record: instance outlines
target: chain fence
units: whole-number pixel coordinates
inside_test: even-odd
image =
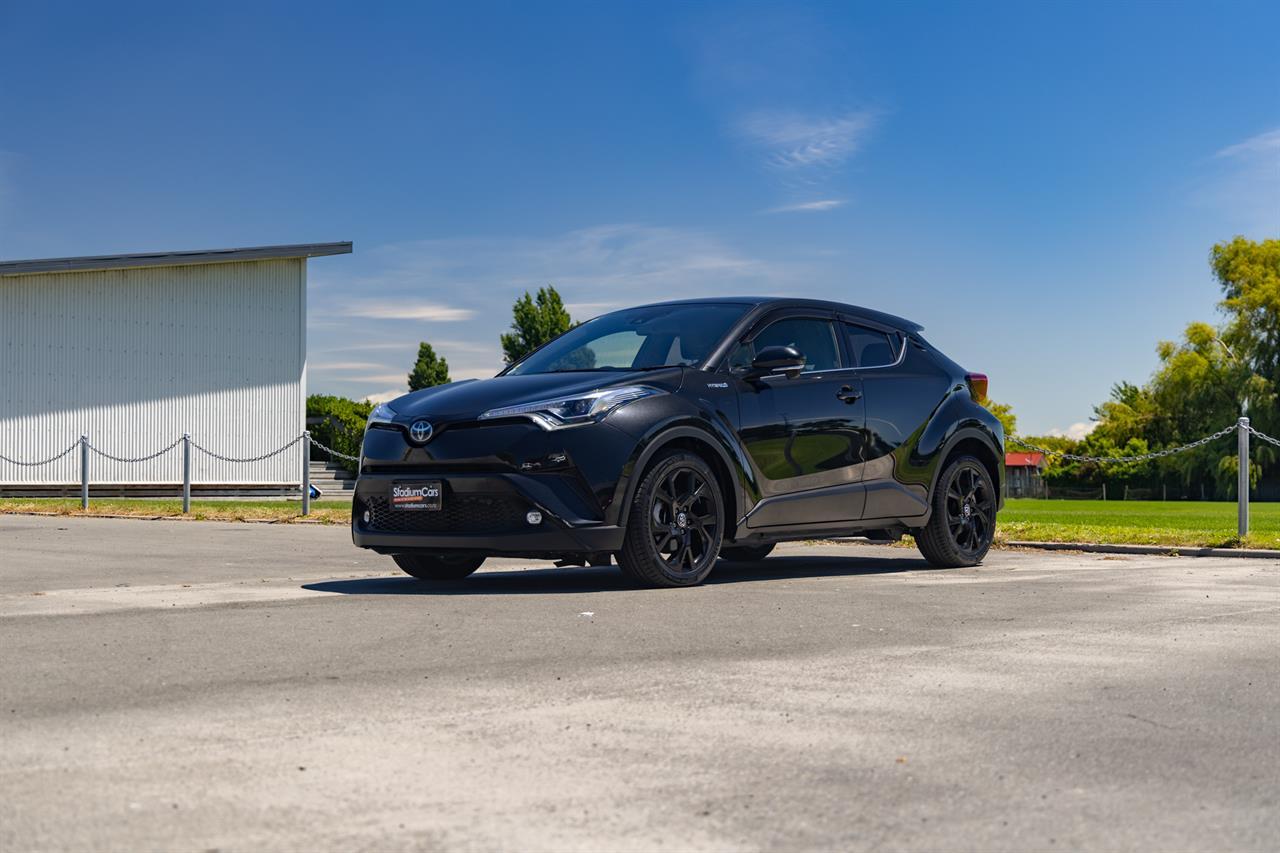
[[[358,463],[359,457],[350,455],[336,451],[326,446],[312,437],[311,445],[327,454],[332,459],[336,458]]]
[[[157,451],[139,456],[123,456],[105,450],[94,445],[87,436],[83,436],[59,453],[44,459],[27,461],[0,454],[0,462],[27,468],[39,467],[55,463],[79,449],[81,453],[81,507],[87,509],[89,504],[89,462],[90,454],[121,464],[145,463],[162,457],[181,446],[183,450],[182,467],[183,471],[182,496],[184,513],[190,512],[191,478],[191,449],[218,461],[237,464],[250,464],[263,461],[285,453],[299,444],[303,443],[301,487],[302,514],[309,515],[312,490],[310,479],[310,461],[312,446],[328,455],[330,459],[358,463],[358,457],[336,451],[312,439],[309,431],[304,431],[280,447],[257,455],[241,457],[227,455],[209,449],[194,441],[189,434],[185,434]]]
[[[146,462],[161,457],[174,449],[183,442],[184,437],[180,437],[168,446],[154,453],[138,457],[125,457],[114,455],[96,447],[86,439],[85,446],[98,456],[120,463],[129,464]]]
[[[303,513],[308,515],[311,501],[310,460],[312,447],[336,460],[358,463],[359,457],[337,451],[313,439],[307,430],[280,447],[258,455],[242,457],[230,456],[209,449],[192,440],[189,434],[185,434],[166,446],[152,453],[135,457],[116,455],[93,445],[87,436],[83,436],[62,451],[46,459],[26,461],[0,454],[0,462],[23,467],[38,467],[59,461],[80,448],[81,452],[81,499],[83,508],[88,506],[88,463],[89,453],[123,464],[142,463],[164,456],[185,443],[183,450],[183,512],[189,512],[190,494],[190,450],[194,449],[207,456],[226,463],[247,464],[263,461],[287,452],[301,442],[304,446],[301,481]],[[1280,448],[1280,440],[1253,427],[1244,416],[1238,422],[1192,442],[1139,455],[1097,456],[1070,453],[1036,445],[1015,436],[1008,436],[1008,442],[1024,449],[1070,461],[1102,464],[1145,462],[1187,452],[1206,445],[1233,432],[1237,434],[1240,459],[1238,501],[1240,508],[1240,535],[1247,533],[1249,489],[1247,457],[1250,436]]]
[[[1247,431],[1256,437],[1275,446],[1280,447],[1280,439],[1265,434],[1250,425],[1246,425]]]
[[[1034,445],[1011,435],[1007,440],[1031,451],[1059,457],[1070,461],[1102,463],[1133,463],[1153,460],[1189,451],[1205,445],[1232,432],[1237,432],[1240,428],[1238,424],[1233,424],[1212,434],[1187,444],[1139,455],[1109,456],[1092,456],[1068,453]],[[1245,427],[1252,433],[1280,446],[1280,442],[1250,427]]]
[[[308,433],[303,433],[279,448],[256,456],[244,457],[236,457],[226,456],[210,450],[192,441],[191,446],[202,453],[216,460],[229,463],[253,463],[265,460],[281,454],[287,451],[304,439],[308,437]]]
[[[38,467],[55,462],[63,458],[81,446],[81,441],[78,440],[61,452],[49,458],[37,461],[24,461],[10,458],[0,453],[0,461],[22,467]]]

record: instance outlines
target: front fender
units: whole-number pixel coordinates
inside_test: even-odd
[[[733,497],[733,507],[726,507],[726,522],[730,529],[738,519],[729,517],[743,514],[746,492],[759,493],[744,450],[740,447],[728,425],[719,418],[706,411],[675,416],[655,424],[638,437],[635,449],[620,475],[607,515],[609,523],[626,526],[632,501],[649,463],[660,451],[677,441],[691,440],[711,449],[730,473],[730,490]]]

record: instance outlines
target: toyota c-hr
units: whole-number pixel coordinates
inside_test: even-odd
[[[850,305],[799,299],[720,298],[663,303],[609,313],[577,326],[488,380],[460,381],[415,392],[375,407],[365,432],[351,520],[354,544],[391,556],[405,572],[426,581],[457,580],[475,571],[489,555],[553,558],[563,565],[604,565],[614,559],[636,581],[661,587],[700,583],[720,560],[762,560],[779,541],[854,535],[890,541],[910,532],[927,561],[940,568],[977,565],[991,545],[1002,494],[1004,438],[1000,422],[982,405],[988,378],[961,368],[922,338],[919,324]]]

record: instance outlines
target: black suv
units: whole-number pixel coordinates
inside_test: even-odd
[[[717,560],[760,560],[780,541],[854,535],[893,541],[909,531],[930,564],[947,567],[976,565],[989,550],[1002,494],[1004,436],[999,421],[981,405],[988,379],[960,368],[921,337],[919,325],[879,312],[836,303],[786,298],[724,298],[671,302],[617,311],[579,325],[488,380],[461,381],[408,394],[374,409],[365,433],[352,517],[354,544],[392,556],[403,571],[425,580],[465,578],[490,555],[552,558],[564,565],[604,565],[615,557],[625,573],[647,585],[682,586],[702,582]]]

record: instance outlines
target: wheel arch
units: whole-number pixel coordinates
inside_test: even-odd
[[[697,455],[710,466],[716,475],[724,505],[726,528],[732,530],[742,506],[738,476],[734,476],[735,466],[729,453],[712,433],[694,426],[682,425],[665,428],[645,444],[632,465],[620,498],[614,502],[618,507],[617,523],[621,528],[627,525],[632,502],[646,471],[659,453],[671,449],[684,449]]]
[[[941,462],[937,467],[930,490],[930,496],[937,487],[938,480],[952,460],[961,455],[971,455],[980,460],[987,470],[997,491],[999,505],[1003,505],[1003,459],[993,438],[982,430],[972,427],[959,430],[946,442],[940,455]]]

